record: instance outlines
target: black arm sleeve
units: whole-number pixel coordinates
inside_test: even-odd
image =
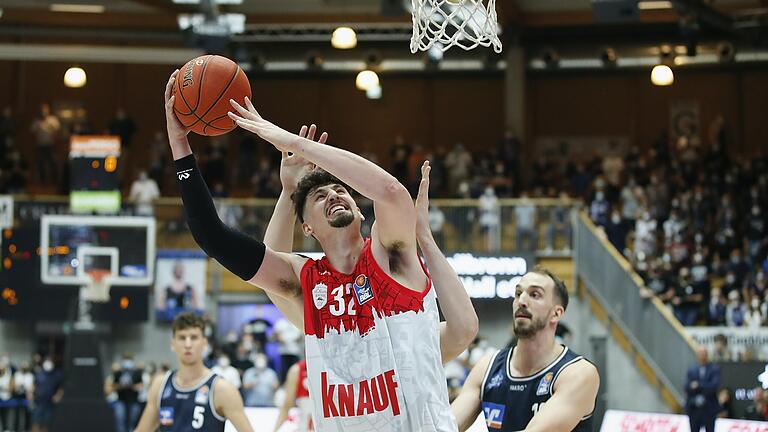
[[[266,249],[263,243],[224,224],[219,217],[208,188],[203,179],[196,162],[195,155],[191,154],[175,161],[182,199],[189,227],[195,241],[207,255],[215,259],[227,269],[244,280],[250,280],[258,271],[262,263]]]

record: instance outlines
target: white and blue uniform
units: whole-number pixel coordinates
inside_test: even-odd
[[[216,380],[220,378],[212,371],[195,385],[188,388],[179,388],[174,381],[177,371],[169,371],[163,380],[159,397],[159,412],[160,432],[176,432],[189,431],[212,432],[223,432],[225,427],[225,418],[216,412],[214,402],[214,391]]]
[[[484,414],[489,431],[515,431],[524,430],[533,417],[554,394],[554,385],[560,374],[567,367],[585,358],[571,351],[563,345],[563,351],[554,361],[538,372],[532,375],[524,377],[513,377],[510,370],[513,348],[502,349],[493,356],[482,383],[480,397]],[[582,418],[573,431],[578,432],[592,432],[592,412]]]

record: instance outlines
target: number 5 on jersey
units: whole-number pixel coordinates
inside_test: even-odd
[[[193,414],[192,427],[195,429],[199,429],[203,426],[204,420],[205,407],[201,406],[195,406]]]

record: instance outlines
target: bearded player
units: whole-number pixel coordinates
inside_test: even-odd
[[[315,426],[318,431],[440,431],[455,430],[456,426],[448,405],[446,383],[441,357],[439,316],[431,283],[416,253],[416,212],[406,188],[380,167],[361,157],[341,149],[323,145],[283,130],[262,118],[246,99],[247,110],[232,101],[237,114],[229,113],[239,126],[257,134],[281,151],[298,155],[319,168],[303,178],[291,197],[304,234],[315,236],[326,256],[319,260],[274,251],[259,241],[225,226],[218,217],[186,138],[188,132],[173,114],[173,98],[170,94],[176,75],[175,71],[166,88],[166,114],[170,145],[176,163],[182,198],[191,232],[203,250],[241,278],[291,302],[294,307],[283,311],[293,322],[304,323],[308,377],[316,415]],[[361,215],[346,183],[373,201],[376,219],[369,239],[360,235]]]
[[[228,418],[239,432],[253,432],[244,412],[243,401],[237,389],[231,384],[214,373],[203,364],[203,353],[209,344],[204,334],[205,324],[202,318],[192,313],[180,313],[173,321],[171,347],[177,357],[179,368],[155,379],[150,386],[147,403],[137,428],[136,432],[153,432],[159,429],[160,432],[184,432],[189,431],[212,432],[224,432],[225,422]]]
[[[555,331],[568,305],[568,294],[565,284],[547,269],[537,268],[523,276],[517,286],[512,304],[514,332],[517,337],[517,345],[485,356],[473,367],[458,397],[453,401],[452,408],[462,432],[471,426],[482,409],[489,431],[565,432],[570,431],[592,431],[592,415],[599,386],[599,374],[593,364],[567,347],[555,342]]]

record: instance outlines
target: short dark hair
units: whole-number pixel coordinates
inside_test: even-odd
[[[184,330],[192,328],[199,328],[204,336],[205,332],[205,322],[203,318],[192,312],[184,312],[177,315],[173,321],[172,326],[172,334],[175,335],[177,331]]]
[[[569,300],[569,296],[567,288],[564,282],[553,273],[553,272],[546,268],[541,266],[537,266],[530,272],[534,273],[547,276],[553,281],[555,289],[554,294],[564,309],[567,309],[568,304]]]
[[[317,188],[331,184],[338,184],[344,187],[351,195],[352,191],[347,185],[331,174],[321,169],[315,169],[306,174],[298,183],[296,190],[292,193],[291,198],[293,202],[296,215],[300,222],[304,223],[304,209],[307,197],[311,193]]]

